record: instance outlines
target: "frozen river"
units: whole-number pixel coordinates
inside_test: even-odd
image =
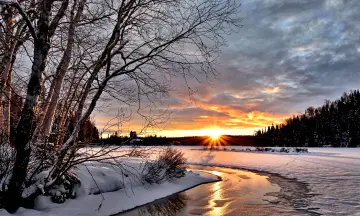
[[[206,166],[193,166],[188,169],[199,170],[211,173],[220,177],[222,180],[217,182],[201,185],[183,192],[154,202],[118,215],[121,216],[147,216],[204,215],[209,216],[244,215],[317,215],[307,208],[310,201],[308,193],[309,191],[307,185],[296,181],[297,180],[284,178],[278,175],[266,173],[258,173],[235,169]]]

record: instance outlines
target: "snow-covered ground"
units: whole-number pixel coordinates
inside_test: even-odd
[[[211,151],[191,150],[195,148],[202,149],[202,147],[195,147],[174,147],[182,150],[189,164],[209,165],[248,169],[277,173],[290,178],[295,178],[300,181],[308,183],[311,193],[315,195],[312,199],[310,208],[324,215],[345,215],[360,216],[360,148],[353,149],[347,148],[309,148],[309,154],[283,154],[276,152],[258,153],[252,152]],[[83,184],[78,190],[78,197],[73,200],[69,199],[63,204],[55,204],[50,202],[49,197],[40,197],[37,202],[36,210],[30,210],[20,209],[15,215],[110,215],[148,203],[152,201],[186,189],[202,183],[213,181],[217,178],[205,173],[200,174],[189,172],[182,178],[145,187],[138,181],[135,174],[125,178],[112,168],[98,163],[96,164],[88,164],[77,171]],[[135,173],[140,170],[141,160],[134,158],[127,158],[127,166],[132,167]],[[103,191],[114,191],[101,194],[97,194],[98,187]],[[0,215],[10,215],[5,211],[0,209]],[[249,147],[229,147],[227,148],[244,149]],[[88,173],[88,169],[93,174],[92,178]],[[95,178],[97,185],[91,179]],[[152,149],[157,150],[158,146]]]
[[[123,164],[126,170],[120,169],[114,166],[102,163],[87,163],[78,167],[76,173],[82,184],[76,189],[77,199],[68,199],[64,204],[56,204],[51,202],[49,196],[42,196],[38,197],[35,203],[35,209],[28,209],[20,208],[15,214],[20,216],[43,216],[47,215],[54,216],[85,215],[83,216],[102,215],[107,216],[131,209],[135,207],[143,205],[153,201],[187,189],[203,183],[217,181],[219,177],[206,173],[188,171],[184,177],[168,181],[165,181],[160,184],[143,184],[140,173],[145,162],[138,158],[125,158]],[[4,210],[0,209],[0,216],[11,215]],[[59,187],[59,192],[66,189]],[[99,190],[104,193],[99,194]]]
[[[326,215],[351,215],[360,216],[360,148],[351,149],[347,148],[309,148],[309,151],[315,154],[304,154],[290,155],[275,153],[255,153],[219,151],[205,151],[191,150],[195,147],[180,147],[183,151],[189,163],[196,164],[222,166],[237,168],[244,168],[281,174],[286,177],[295,178],[303,182],[308,183],[313,194],[317,194],[312,199],[311,208],[318,208],[317,212]],[[240,149],[245,147],[230,147]],[[196,147],[200,149],[203,147]]]

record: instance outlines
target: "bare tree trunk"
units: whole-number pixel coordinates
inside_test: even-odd
[[[35,129],[33,141],[36,141],[37,138],[41,132],[43,124],[51,98],[55,88],[55,81],[52,81],[51,84],[48,94],[46,98],[42,103],[41,108],[42,112],[40,114],[37,125],[36,124],[36,129]],[[56,75],[55,74],[54,80],[56,79]]]
[[[56,75],[56,79],[52,82],[55,82],[55,85],[52,97],[46,113],[44,125],[43,130],[45,136],[48,136],[51,131],[53,123],[55,111],[57,106],[63,81],[70,63],[73,48],[75,39],[75,30],[83,11],[86,0],[82,0],[79,4],[77,12],[74,18],[74,14],[76,6],[75,3],[71,12],[71,21],[68,32],[68,38],[67,45],[60,62],[57,68]]]
[[[29,84],[28,85],[27,94],[24,106],[22,110],[20,120],[16,131],[16,135],[14,143],[15,144],[16,156],[13,172],[6,195],[5,204],[5,208],[10,212],[15,212],[20,205],[22,190],[22,185],[25,180],[27,172],[27,166],[29,162],[31,150],[30,146],[30,142],[34,127],[35,110],[40,92],[41,84],[41,74],[45,67],[45,61],[47,53],[46,47],[48,46],[46,37],[43,37],[43,39],[39,39],[39,41],[35,41],[34,52],[34,62],[32,67],[32,71]]]
[[[42,74],[45,69],[49,48],[50,20],[52,5],[53,1],[42,1],[40,7],[40,13],[37,27],[38,31],[34,39],[34,56],[30,80],[27,87],[27,93],[25,103],[21,113],[20,120],[16,130],[16,134],[14,142],[14,146],[16,151],[16,157],[11,178],[5,195],[4,206],[10,213],[15,212],[21,204],[22,191],[22,187],[27,175],[27,167],[29,162],[31,150],[30,143],[35,127],[34,121],[35,117],[35,112],[41,88],[41,80]]]
[[[0,87],[2,88],[0,92],[0,131],[1,133],[5,133],[6,126],[4,123],[4,121],[6,117],[4,117],[5,107],[6,96],[7,82],[8,84],[7,78],[8,78],[11,65],[12,53],[12,51],[8,52],[7,51],[6,57],[3,58],[3,61],[0,67],[1,73],[2,71],[1,78]]]
[[[104,90],[106,86],[108,79],[106,79],[100,84],[98,89],[94,96],[93,97],[89,106],[85,113],[81,115],[87,96],[91,87],[92,81],[94,81],[94,78],[90,78],[87,83],[87,85],[84,93],[79,103],[79,106],[77,112],[78,120],[73,131],[68,139],[62,146],[59,152],[59,155],[55,164],[55,169],[49,174],[52,180],[54,180],[59,177],[59,174],[63,171],[60,169],[64,159],[71,148],[73,148],[75,144],[80,130],[83,126],[86,120],[87,120],[94,109],[96,105],[96,104]]]
[[[4,134],[4,94],[7,82],[7,79],[8,75],[11,65],[13,43],[11,39],[13,35],[13,32],[11,20],[12,19],[13,11],[9,10],[4,14],[5,24],[4,41],[5,41],[3,53],[4,55],[0,63],[0,74],[1,72],[0,81],[0,132]]]
[[[71,109],[75,109],[77,105],[77,100],[74,105],[72,104],[76,95],[76,91],[80,85],[81,79],[77,82],[74,88],[75,89],[72,93],[71,91],[73,87],[76,73],[74,73],[74,76],[72,80],[71,84],[67,93],[67,97],[65,99],[65,103],[69,105],[63,107],[62,113],[60,117],[59,123],[59,127],[60,131],[61,132],[57,133],[55,141],[55,145],[58,146],[62,144],[65,136],[66,135],[65,131],[66,131],[69,125],[70,120],[69,117],[69,113]],[[80,95],[82,95],[82,91],[81,90]]]
[[[14,42],[12,50],[11,60],[10,63],[7,73],[6,83],[4,89],[4,132],[6,135],[9,142],[10,144],[10,139],[11,119],[11,108],[12,88],[12,68],[16,58],[16,55],[21,44],[21,43]]]
[[[4,93],[5,95],[4,114],[4,130],[6,135],[9,140],[10,136],[10,126],[11,106],[11,102],[12,76],[12,71],[10,70],[8,74],[7,83]]]

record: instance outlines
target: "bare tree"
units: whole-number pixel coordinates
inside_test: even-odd
[[[33,62],[24,105],[16,132],[15,146],[16,158],[5,200],[5,208],[12,213],[21,205],[21,196],[24,182],[28,174],[28,168],[31,152],[31,142],[35,128],[43,128],[46,137],[51,130],[54,114],[57,109],[63,117],[59,126],[66,128],[70,109],[75,111],[76,123],[67,140],[63,144],[60,138],[55,160],[44,187],[50,187],[71,167],[84,161],[114,159],[111,153],[114,149],[103,150],[93,154],[79,157],[78,151],[83,147],[78,141],[79,133],[95,108],[104,92],[126,104],[138,106],[139,112],[144,99],[155,103],[153,98],[165,96],[172,89],[171,82],[172,77],[193,78],[213,76],[216,72],[212,66],[220,50],[225,43],[224,35],[239,27],[240,20],[237,15],[239,4],[234,0],[124,0],[120,1],[104,0],[64,0],[60,2],[44,0],[37,2],[36,11],[38,15],[34,22],[18,3],[9,1],[11,6],[17,9],[25,21],[29,33],[33,40]],[[49,60],[57,65],[48,91],[43,90],[47,85],[42,78]],[[45,112],[42,116],[35,112],[39,107],[39,97],[44,102]],[[58,28],[67,30],[67,39],[55,36]],[[66,49],[58,49],[57,41],[61,44],[66,41]],[[37,125],[35,119],[40,116],[41,125]],[[70,9],[70,19],[63,18]],[[64,82],[66,76],[75,78]],[[57,106],[61,100],[64,107]],[[61,97],[62,90],[68,93]],[[69,85],[74,89],[63,89]]]
[[[21,201],[22,186],[27,174],[27,168],[31,151],[30,142],[34,128],[35,111],[37,107],[39,94],[40,96],[41,80],[42,74],[45,69],[49,50],[50,49],[49,42],[54,33],[56,28],[66,9],[68,2],[66,0],[62,2],[62,7],[57,12],[53,19],[50,20],[54,1],[42,1],[39,5],[39,17],[37,21],[36,30],[28,16],[17,2],[10,4],[19,10],[27,24],[28,27],[34,41],[34,56],[31,74],[28,85],[26,98],[18,126],[16,132],[16,136],[14,142],[16,153],[16,157],[11,179],[6,193],[5,206],[9,212],[14,212],[18,208]]]

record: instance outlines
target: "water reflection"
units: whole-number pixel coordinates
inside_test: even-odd
[[[125,216],[157,216],[174,216],[178,214],[186,205],[187,199],[188,201],[188,197],[185,193],[181,193],[162,199],[161,199],[152,203],[125,213],[118,215]]]
[[[218,201],[222,200],[221,187],[221,182],[217,182],[213,184],[213,195],[211,200],[210,198],[210,205],[213,210],[211,211],[211,215],[215,216],[220,215],[224,215],[224,211],[226,207],[225,205],[219,205],[219,203]]]
[[[192,169],[205,171],[220,176],[223,180],[215,183],[202,185],[178,194],[154,202],[125,213],[119,214],[119,216],[174,216],[197,215],[214,216],[237,215],[310,215],[308,211],[303,211],[310,202],[306,196],[298,196],[299,192],[304,186],[293,180],[285,179],[280,176],[268,176],[246,171],[223,168],[198,166],[191,166]],[[301,212],[295,204],[300,201],[303,204]],[[307,189],[302,193],[309,193]],[[293,189],[297,190],[294,193]],[[296,196],[291,196],[292,193]]]
[[[240,205],[242,207],[250,205],[261,205],[268,204],[268,200],[274,200],[277,198],[266,194],[271,193],[279,192],[280,188],[276,185],[268,181],[269,177],[246,171],[223,168],[215,168],[218,170],[210,172],[221,177],[223,181],[214,183],[210,189],[212,191],[212,195],[206,208],[210,210],[205,215],[211,216],[228,215],[235,211],[244,211],[239,209]]]

